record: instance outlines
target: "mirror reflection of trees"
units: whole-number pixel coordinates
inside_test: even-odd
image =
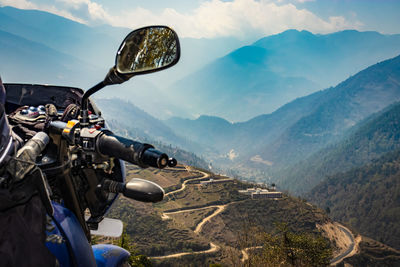
[[[117,67],[119,72],[124,73],[134,73],[134,72],[150,70],[160,68],[171,64],[177,56],[177,43],[176,36],[171,29],[163,27],[148,27],[131,33],[125,41],[118,53]]]

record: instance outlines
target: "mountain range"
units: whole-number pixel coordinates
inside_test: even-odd
[[[234,122],[244,121],[261,114],[271,113],[281,106],[299,97],[307,95],[320,89],[335,85],[353,75],[372,64],[400,54],[400,35],[383,35],[376,32],[360,32],[352,30],[323,35],[319,34],[313,34],[307,31],[288,30],[279,34],[263,38],[250,45],[244,46],[216,60],[172,85],[170,91],[175,92],[174,97],[190,110],[192,115],[205,114],[222,117]]]
[[[201,153],[205,151],[204,147],[196,143],[176,134],[175,132],[160,120],[153,117],[130,102],[117,98],[104,99],[100,98],[96,98],[95,102],[102,112],[102,116],[108,121],[114,121],[118,129],[123,129],[127,128],[130,130],[132,137],[142,139],[144,138],[152,140],[168,145],[178,146],[190,151],[197,151]]]
[[[177,132],[199,143],[210,147],[214,147],[219,155],[224,155],[232,151],[237,156],[229,161],[231,167],[240,164],[260,169],[272,169],[277,170],[292,165],[319,150],[331,142],[339,140],[352,127],[370,115],[383,109],[396,101],[400,100],[400,56],[381,62],[370,67],[351,77],[338,85],[295,100],[285,105],[271,114],[261,115],[242,123],[231,123],[220,118],[203,116],[195,120],[173,118],[167,121],[168,125]]]
[[[101,91],[102,97],[116,96],[130,99],[139,107],[154,116],[164,119],[176,115],[187,117],[204,114],[221,116],[230,121],[244,121],[258,115],[272,112],[284,104],[298,97],[307,95],[320,89],[337,83],[367,66],[400,53],[400,35],[384,35],[374,32],[345,31],[326,35],[315,34],[305,31],[289,30],[280,34],[265,37],[249,45],[233,38],[207,39],[182,38],[182,62],[173,68],[156,74],[135,78],[135,82],[120,86],[111,92],[107,90]],[[0,66],[0,72],[6,82],[42,83],[67,85],[84,88],[89,88],[101,80],[114,61],[114,52],[130,29],[107,26],[90,27],[53,14],[36,10],[22,10],[10,7],[0,7],[0,29],[2,36],[0,43],[0,58],[9,64]],[[132,88],[146,88],[141,90]]]

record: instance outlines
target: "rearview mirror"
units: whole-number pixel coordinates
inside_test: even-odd
[[[175,31],[166,26],[149,26],[132,31],[124,40],[120,46],[117,53],[115,66],[110,69],[104,80],[94,86],[85,92],[82,99],[80,126],[84,126],[88,125],[88,97],[106,86],[116,84],[121,84],[136,75],[158,71],[173,66],[179,61],[180,55],[180,48],[179,39]]]
[[[118,50],[116,58],[116,69],[119,74],[142,74],[161,70],[172,66],[178,62],[180,55],[180,48],[178,36],[173,30],[165,26],[149,26],[131,32],[124,40]]]

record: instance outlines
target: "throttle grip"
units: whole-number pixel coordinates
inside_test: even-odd
[[[162,169],[168,165],[168,157],[166,154],[159,151],[155,149],[152,145],[144,143],[137,142],[126,138],[115,135],[111,132],[105,131],[98,137],[96,146],[98,151],[102,154],[118,158],[137,165],[141,167],[145,168],[149,166]]]

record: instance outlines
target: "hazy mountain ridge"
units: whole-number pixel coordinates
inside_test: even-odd
[[[166,120],[166,123],[174,130],[203,144],[209,144],[211,140],[221,139],[219,141],[211,144],[223,153],[233,149],[240,153],[251,151],[259,147],[260,142],[264,144],[272,141],[280,135],[285,130],[302,117],[312,112],[322,94],[327,93],[323,90],[308,96],[297,99],[283,106],[271,114],[260,115],[245,122],[231,123],[220,117],[202,115],[197,119],[193,120],[176,117]],[[218,126],[218,132],[216,132],[212,126],[212,121],[218,121],[222,122]]]
[[[1,43],[13,44],[9,46],[3,45],[0,50],[0,58],[9,64],[1,66],[1,74],[4,80],[9,82],[42,83],[80,87],[87,87],[102,79],[110,66],[104,62],[113,62],[114,52],[122,37],[115,38],[87,26],[50,13],[36,10],[24,10],[8,7],[0,7],[0,29],[3,33]],[[28,75],[20,75],[21,71]],[[120,34],[116,29],[116,35]]]
[[[131,102],[117,98],[103,99],[96,98],[96,103],[102,112],[102,116],[107,120],[112,120],[121,125],[117,128],[126,127],[137,134],[137,138],[149,138],[152,140],[160,142],[167,145],[173,144],[189,151],[203,151],[205,148],[181,136],[179,136],[161,121],[153,117],[144,111],[137,107]]]
[[[220,149],[222,144],[226,143],[226,137],[230,138],[230,133],[234,127],[231,123],[221,118],[217,117],[202,115],[197,120],[183,119],[178,117],[174,117],[167,120],[164,122],[168,125],[176,132],[179,132],[181,136],[185,136],[190,139],[205,146],[216,145],[211,147],[214,147],[217,152]]]
[[[286,75],[303,76],[321,85],[321,87],[333,86],[340,82],[346,78],[379,61],[381,61],[399,54],[398,46],[400,39],[400,35],[383,35],[377,32],[359,32],[355,30],[348,30],[327,34],[313,34],[307,31],[289,30],[279,34],[266,37],[257,41],[252,45],[275,51],[277,59],[281,61],[280,67],[277,71]],[[268,65],[276,66],[278,62],[271,61]]]
[[[269,57],[269,52],[264,49],[250,46],[246,46],[238,49],[231,53],[207,65],[200,70],[179,81],[172,85],[170,90],[177,93],[176,94],[181,101],[183,96],[187,95],[191,95],[191,101],[185,104],[186,108],[193,113],[217,115],[228,119],[232,121],[242,121],[259,114],[274,110],[291,99],[313,92],[319,87],[316,84],[302,77],[286,76],[276,74],[264,65],[264,58]],[[268,107],[267,111],[264,107]]]
[[[334,85],[352,75],[374,63],[396,56],[400,53],[400,35],[384,35],[374,32],[345,31],[324,35],[315,35],[306,31],[289,30],[282,33],[264,38],[250,45],[242,47],[208,65],[171,86],[171,90],[180,95],[187,93],[197,100],[187,104],[187,109],[191,109],[192,114],[207,114],[223,117],[232,121],[243,121],[262,113],[269,113],[286,103],[298,97],[306,95],[328,86]]]
[[[91,27],[65,18],[57,15],[37,10],[23,10],[10,7],[2,7],[0,10],[0,29],[20,36],[38,43],[42,43],[58,51],[75,56],[88,64],[95,63],[93,66],[97,65],[101,68],[108,68],[107,63],[112,63],[114,59],[114,52],[118,47],[125,35],[129,33],[129,29],[119,28],[114,28],[114,31],[105,30],[101,27]]]
[[[90,73],[93,68],[80,60],[70,55],[60,52],[40,43],[33,42],[16,35],[6,32],[0,30],[0,46],[1,60],[7,64],[0,65],[0,71],[4,81],[15,81],[35,83],[45,78],[48,84],[55,83],[70,83],[71,79],[82,77],[82,73],[88,72],[90,77]]]
[[[319,99],[319,103],[316,109],[308,115],[303,117],[288,129],[279,140],[274,141],[272,149],[268,146],[260,149],[261,156],[266,159],[277,162],[275,159],[279,159],[278,163],[292,163],[299,160],[323,147],[329,142],[339,139],[346,130],[371,114],[381,110],[396,101],[400,100],[400,55],[394,58],[374,65],[364,70],[343,82],[334,88],[328,89],[326,93]]]
[[[246,122],[230,124],[226,122],[217,130],[205,121],[208,117],[192,121],[175,119],[168,122],[172,129],[179,131],[189,138],[196,140],[200,143],[216,147],[222,154],[227,153],[232,149],[238,154],[238,158],[229,164],[234,167],[239,161],[248,168],[269,169],[274,168],[275,171],[280,168],[289,166],[319,150],[330,143],[341,139],[346,131],[357,123],[371,114],[379,111],[396,101],[400,100],[400,56],[374,65],[353,76],[335,87],[329,88],[295,100],[279,109],[271,114],[258,116]],[[249,160],[258,154],[263,160],[271,162],[273,166],[268,166]],[[219,141],[213,143],[214,139]]]

